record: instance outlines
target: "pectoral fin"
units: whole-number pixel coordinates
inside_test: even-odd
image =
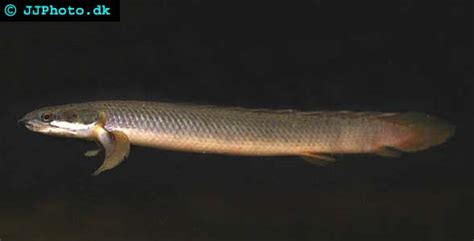
[[[309,163],[320,166],[325,166],[336,161],[333,157],[328,156],[319,154],[307,153],[303,153],[305,154],[301,155],[302,158]]]
[[[105,171],[113,168],[120,164],[128,155],[130,150],[130,143],[128,139],[127,135],[122,132],[116,131],[109,132],[101,127],[96,127],[98,128],[97,132],[97,136],[98,140],[105,150],[105,158],[102,164],[92,175],[97,175]]]

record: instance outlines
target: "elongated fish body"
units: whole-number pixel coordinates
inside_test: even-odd
[[[414,152],[442,143],[454,133],[454,127],[446,122],[434,117],[419,113],[394,113],[338,111],[304,112],[289,110],[256,110],[236,108],[138,101],[99,101],[45,108],[29,113],[24,119],[30,129],[48,134],[89,139],[99,139],[101,134],[104,138],[109,133],[116,133],[125,143],[164,149],[237,155],[273,156],[280,155],[294,155],[326,160],[331,160],[324,154],[337,153],[374,153],[382,155],[393,156],[397,151]],[[46,123],[52,128],[41,129],[38,122]],[[50,120],[44,120],[45,113],[50,115]],[[111,137],[109,142],[113,142],[115,138]],[[36,120],[32,125],[30,120]]]
[[[392,146],[402,142],[411,135],[409,127],[399,125],[382,120],[396,114],[338,112],[318,112],[310,113],[287,111],[249,110],[237,108],[228,108],[160,103],[132,102],[100,102],[90,104],[91,108],[95,108],[99,111],[104,111],[108,117],[105,128],[110,131],[118,130],[126,134],[132,144],[168,149],[241,155],[298,155],[302,153],[368,153],[377,151],[381,146]]]

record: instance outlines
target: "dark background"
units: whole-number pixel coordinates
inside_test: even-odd
[[[121,1],[121,23],[2,23],[0,43],[1,106],[0,165],[0,238],[4,241],[29,240],[385,240],[472,240],[474,236],[474,195],[472,141],[473,127],[473,21],[471,1],[434,1],[427,4],[408,0],[389,1],[179,1],[175,0],[157,1]],[[129,158],[120,166],[97,177],[89,175],[102,163],[102,157],[87,159],[81,153],[96,146],[84,141],[51,137],[29,132],[16,121],[23,115],[37,107],[102,99],[131,99],[185,102],[256,108],[289,108],[307,110],[418,111],[440,116],[458,126],[456,135],[439,147],[393,159],[369,155],[343,155],[335,165],[326,168],[310,165],[298,158],[238,157],[174,152],[134,147]]]

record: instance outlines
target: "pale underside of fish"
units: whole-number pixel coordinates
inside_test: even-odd
[[[347,153],[372,153],[384,156],[396,156],[401,152],[415,152],[440,144],[454,134],[454,126],[436,117],[414,112],[399,113],[332,111],[305,112],[290,110],[251,109],[140,101],[99,101],[42,108],[29,113],[21,120],[30,130],[51,135],[85,139],[97,141],[105,150],[105,161],[94,175],[117,166],[128,155],[131,144],[162,149],[235,155],[268,156],[300,156],[313,163],[320,163],[330,162],[334,160],[329,154]],[[96,155],[99,151],[88,151],[87,155]]]

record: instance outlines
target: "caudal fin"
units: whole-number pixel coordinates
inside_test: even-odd
[[[430,147],[442,144],[455,133],[455,126],[439,118],[422,113],[408,112],[386,117],[383,119],[393,123],[408,127],[411,133],[410,138],[401,142],[392,147],[406,152],[414,152],[424,150]]]

